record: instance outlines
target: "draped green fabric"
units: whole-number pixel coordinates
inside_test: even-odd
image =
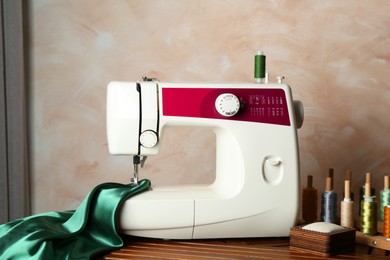
[[[16,259],[20,260],[27,259],[86,259],[103,254],[123,246],[123,241],[116,231],[116,214],[122,203],[127,199],[137,194],[150,188],[150,180],[141,180],[137,186],[114,183],[104,183],[94,188],[83,201],[77,210],[73,211],[57,212],[51,212],[34,215],[13,221],[0,225],[0,259]]]

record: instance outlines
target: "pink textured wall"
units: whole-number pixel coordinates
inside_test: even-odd
[[[378,189],[382,189],[383,176],[390,173],[390,83],[388,79],[390,66],[390,5],[389,1],[200,1],[92,1],[38,0],[30,2],[31,50],[31,74],[32,78],[31,101],[32,173],[33,212],[73,209],[96,184],[108,181],[128,182],[132,171],[131,158],[108,155],[105,131],[105,109],[106,85],[111,80],[135,81],[146,75],[166,81],[233,82],[252,81],[253,57],[257,50],[265,50],[271,82],[279,75],[286,76],[285,82],[292,87],[294,97],[302,101],[305,107],[305,122],[299,133],[302,183],[304,187],[307,174],[314,174],[314,184],[320,191],[324,190],[328,168],[335,168],[337,192],[341,193],[345,170],[350,169],[353,173],[353,189],[356,193],[364,181],[364,174],[369,170]],[[170,129],[164,139],[166,145],[161,154],[148,160],[140,176],[149,179],[156,185],[210,182],[213,178],[214,166],[214,138],[212,133],[194,129]]]

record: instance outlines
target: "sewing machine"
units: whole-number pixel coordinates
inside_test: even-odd
[[[155,187],[126,201],[120,212],[119,226],[123,233],[136,236],[170,239],[185,239],[288,236],[290,227],[295,226],[298,216],[300,187],[297,130],[303,122],[303,109],[300,101],[293,101],[290,87],[280,80],[274,84],[238,83],[221,84],[207,83],[166,83],[153,80],[134,82],[110,82],[108,86],[107,101],[107,129],[109,152],[115,155],[134,155],[134,172],[133,183],[137,185],[138,173],[138,166],[143,163],[146,156],[158,154],[165,126],[183,126],[206,127],[213,129],[216,136],[216,179],[211,185],[191,185],[171,187]]]

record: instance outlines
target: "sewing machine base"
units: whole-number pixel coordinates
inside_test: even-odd
[[[236,205],[233,198],[225,200],[215,200],[222,195],[214,193],[211,187],[192,186],[187,188],[182,187],[158,189],[146,192],[130,199],[124,203],[120,216],[122,233],[133,236],[168,239],[198,239],[221,238],[258,237],[282,237],[289,236],[289,229],[296,224],[296,212],[293,208],[282,205],[277,206],[266,203],[262,206],[260,201],[254,199],[248,202],[244,210],[229,207],[229,204]],[[252,212],[247,215],[240,214],[240,212]]]

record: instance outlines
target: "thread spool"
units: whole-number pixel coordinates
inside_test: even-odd
[[[380,220],[383,221],[384,219],[384,207],[390,205],[390,182],[389,176],[384,176],[384,189],[380,191],[380,207],[379,212]]]
[[[372,173],[368,172],[366,174],[366,179],[365,183],[369,183],[370,185],[370,192],[371,196],[375,196],[376,192],[375,188],[371,186],[371,174]],[[359,202],[365,201],[364,200],[365,188],[365,185],[363,185],[360,190],[359,193]],[[361,203],[359,203],[359,216],[361,212]]]
[[[255,59],[254,64],[255,64],[254,73],[254,77],[257,83],[265,83],[266,73],[266,57],[262,51],[260,51],[255,55]]]
[[[371,187],[370,183],[365,183],[365,193],[364,198],[361,203],[361,211],[360,228],[362,233],[368,235],[375,235],[377,232],[377,205],[375,201],[375,196],[371,196]]]
[[[321,200],[321,221],[326,222],[332,223],[336,223],[337,221],[337,194],[333,189],[332,182],[332,178],[327,176],[326,181],[326,188],[322,195]]]
[[[354,227],[353,214],[353,202],[350,195],[350,180],[345,180],[344,185],[344,199],[341,203],[340,208],[340,225],[346,227]]]
[[[307,187],[303,189],[302,196],[302,217],[306,224],[307,223],[311,223],[317,221],[317,209],[318,195],[318,191],[313,186],[313,176],[308,174],[307,179]]]
[[[384,206],[384,210],[383,227],[383,236],[388,240],[390,240],[390,206]]]

